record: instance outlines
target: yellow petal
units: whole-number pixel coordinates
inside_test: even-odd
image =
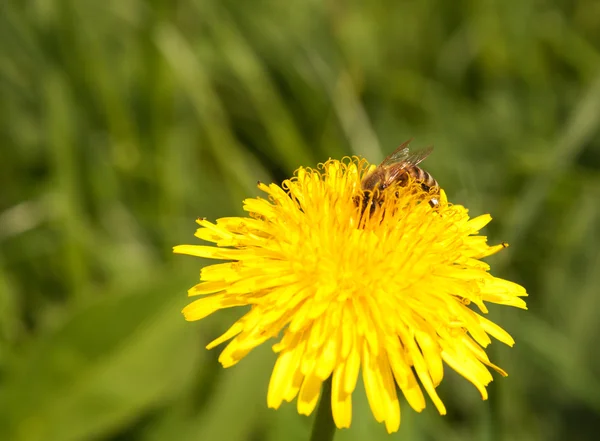
[[[319,399],[322,382],[323,381],[311,373],[305,377],[298,396],[298,413],[305,415],[310,415],[313,411]]]
[[[338,365],[333,375],[332,384],[332,391],[331,402],[333,419],[338,428],[349,428],[352,420],[352,397],[351,393],[346,393],[344,390],[345,368],[345,364],[343,363]]]
[[[222,294],[216,294],[195,301],[183,308],[182,312],[184,315],[186,320],[190,321],[199,320],[206,317],[216,311],[221,309],[244,305],[244,303],[240,302],[233,298]]]

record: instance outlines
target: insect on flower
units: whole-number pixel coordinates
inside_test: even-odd
[[[526,308],[524,287],[492,275],[488,264],[480,260],[502,250],[507,244],[490,245],[480,232],[492,219],[486,214],[471,218],[466,207],[449,203],[445,193],[431,176],[417,166],[432,150],[409,152],[406,142],[376,168],[361,158],[330,159],[315,169],[302,167],[280,185],[260,183],[258,187],[267,197],[246,198],[243,205],[246,216],[199,221],[196,237],[205,243],[176,246],[174,252],[218,261],[201,269],[200,281],[187,292],[195,299],[182,310],[186,320],[200,320],[220,310],[235,307],[250,307],[245,314],[206,347],[210,349],[228,341],[218,359],[224,367],[232,367],[258,346],[269,341],[277,357],[268,387],[267,403],[272,409],[297,398],[298,413],[310,415],[316,407],[324,381],[331,381],[331,395],[327,397],[337,428],[349,427],[352,419],[352,398],[360,376],[373,414],[391,434],[400,426],[400,393],[408,405],[419,412],[425,408],[427,394],[440,414],[447,412],[436,388],[443,381],[445,365],[462,375],[478,389],[483,399],[487,398],[486,387],[493,378],[490,369],[506,376],[505,372],[490,361],[484,349],[494,338],[510,346],[515,342],[506,331],[485,317],[488,303]]]
[[[430,194],[428,202],[433,207],[439,206],[439,194],[440,188],[438,183],[428,172],[417,166],[433,152],[433,146],[411,152],[408,146],[413,139],[409,139],[401,145],[378,165],[375,169],[364,177],[361,182],[361,187],[363,191],[362,204],[362,209],[364,213],[368,207],[372,213],[376,206],[383,204],[384,190],[393,185],[406,187],[411,179],[419,183],[423,191]],[[360,203],[360,197],[355,202]]]

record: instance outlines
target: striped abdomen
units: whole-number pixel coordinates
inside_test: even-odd
[[[437,181],[427,172],[419,167],[415,165],[411,165],[404,168],[403,176],[399,176],[399,182],[404,183],[408,180],[406,175],[408,175],[416,181],[420,183],[424,190],[428,192],[432,189],[436,191],[439,190],[439,185]]]

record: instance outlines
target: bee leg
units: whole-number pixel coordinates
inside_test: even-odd
[[[362,215],[367,212],[367,208],[371,215],[375,209],[374,205],[371,191],[366,191],[360,196],[354,196],[353,201],[357,207],[360,207],[361,216]]]

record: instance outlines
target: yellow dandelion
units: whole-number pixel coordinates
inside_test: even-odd
[[[480,260],[504,248],[505,244],[488,247],[486,237],[477,234],[492,218],[487,214],[470,219],[464,206],[449,204],[443,190],[435,207],[425,202],[427,196],[416,181],[386,189],[373,210],[364,210],[361,180],[374,167],[355,157],[344,161],[329,160],[317,169],[301,168],[280,186],[258,183],[269,199],[255,198],[243,201],[249,216],[198,221],[197,238],[216,245],[179,245],[174,252],[227,261],[202,268],[201,282],[189,290],[189,296],[202,296],[183,309],[186,320],[199,320],[220,309],[250,305],[249,311],[222,335],[207,346],[208,350],[232,338],[218,359],[225,368],[234,365],[256,347],[270,339],[278,339],[272,349],[278,354],[267,393],[268,406],[274,408],[297,397],[298,413],[308,415],[315,409],[324,380],[332,380],[331,409],[336,427],[349,428],[352,416],[352,396],[360,373],[373,415],[390,433],[398,430],[400,423],[399,389],[412,408],[419,412],[425,407],[424,389],[441,415],[447,412],[435,389],[442,382],[444,362],[472,383],[486,400],[486,387],[492,379],[488,366],[505,376],[505,372],[490,362],[483,348],[490,344],[490,335],[509,346],[515,342],[505,330],[484,317],[487,302],[525,308],[525,290],[519,285],[490,275],[488,265]]]

